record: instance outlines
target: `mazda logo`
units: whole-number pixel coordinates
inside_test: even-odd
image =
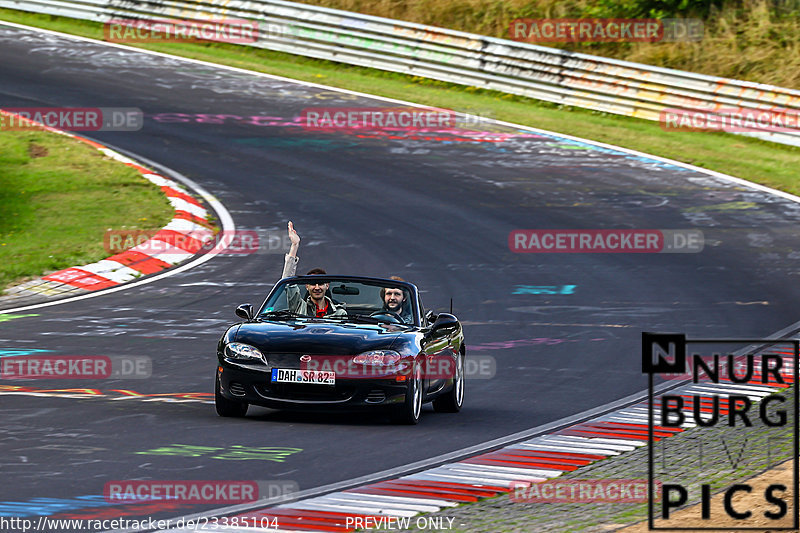
[[[311,356],[309,355],[303,355],[300,357],[300,361],[303,362],[307,362],[311,361]]]

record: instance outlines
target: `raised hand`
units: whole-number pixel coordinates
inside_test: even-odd
[[[290,249],[288,255],[292,257],[296,257],[300,242],[300,238],[294,228],[293,224],[290,220],[288,223],[288,234],[291,244]]]

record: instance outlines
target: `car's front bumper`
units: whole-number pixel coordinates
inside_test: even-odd
[[[264,366],[262,370],[247,369],[234,365],[221,363],[217,370],[220,383],[220,391],[225,398],[254,405],[278,409],[311,410],[370,410],[393,406],[404,402],[407,390],[407,382],[397,380],[395,376],[376,378],[337,378],[335,385],[280,383],[271,383],[271,370]]]

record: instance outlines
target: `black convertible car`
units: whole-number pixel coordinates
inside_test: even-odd
[[[347,276],[312,275],[285,278],[277,283],[257,313],[249,303],[239,306],[235,312],[244,322],[233,325],[222,335],[217,348],[218,363],[215,388],[216,411],[221,416],[244,416],[250,404],[279,409],[301,409],[388,410],[395,420],[402,423],[417,424],[423,404],[432,400],[434,409],[441,412],[458,412],[463,404],[465,347],[461,324],[453,314],[424,312],[417,287],[410,283],[388,279]],[[324,288],[329,315],[316,317],[317,307],[310,299],[309,289],[319,296]],[[386,297],[391,294],[397,295],[394,301]]]

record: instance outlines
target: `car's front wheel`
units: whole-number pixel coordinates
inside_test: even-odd
[[[398,406],[397,410],[394,415],[394,420],[399,423],[413,425],[417,424],[419,421],[422,405],[423,389],[421,368],[419,364],[415,363],[408,383],[408,387],[405,400],[402,405]]]
[[[222,417],[244,417],[249,407],[248,403],[230,400],[224,397],[221,392],[221,384],[220,386],[219,376],[217,376],[215,380],[215,405],[217,414]]]
[[[456,359],[456,364],[455,368],[453,386],[450,391],[439,397],[433,401],[433,407],[436,412],[443,412],[452,413],[459,412],[463,404],[464,396],[464,354],[459,354]]]

